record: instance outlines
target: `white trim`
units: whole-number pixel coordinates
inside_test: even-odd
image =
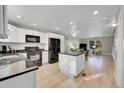
[[[114,72],[115,81],[117,89],[118,88],[120,87],[117,85],[117,81],[116,72]]]
[[[101,53],[104,55],[112,55],[112,53]]]

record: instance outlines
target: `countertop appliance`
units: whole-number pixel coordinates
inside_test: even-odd
[[[39,47],[35,46],[34,47],[29,46],[29,47],[25,47],[26,52],[27,51],[27,57],[30,61],[26,63],[29,64],[28,66],[30,65],[30,66],[33,66],[34,65],[34,62],[37,66],[41,66],[42,65],[42,51],[39,50]],[[30,62],[30,63],[29,62]],[[32,63],[32,64],[31,64]]]
[[[30,35],[26,35],[26,40],[25,38],[26,42],[33,43],[40,43],[40,36]]]

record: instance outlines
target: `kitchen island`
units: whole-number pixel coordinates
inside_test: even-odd
[[[39,67],[35,65],[33,66],[29,66],[27,63],[28,60],[22,55],[18,55],[19,54],[15,55],[4,55],[0,56],[0,88],[32,88],[36,87],[36,71],[38,68]]]
[[[61,72],[70,77],[76,77],[77,76],[84,70],[85,66],[85,53],[83,52],[61,52],[63,53],[59,53],[59,68]]]

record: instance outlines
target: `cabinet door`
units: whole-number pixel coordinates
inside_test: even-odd
[[[35,32],[34,30],[33,35],[38,36],[40,36],[40,32],[36,31]]]
[[[18,28],[14,26],[10,25],[8,25],[9,34],[8,38],[10,43],[11,42],[18,42]]]
[[[25,34],[30,35],[40,36],[39,32],[34,30],[28,30],[28,28],[25,32]]]
[[[48,53],[50,52],[46,51],[43,51],[42,54],[42,64],[50,63],[49,62],[49,58]]]
[[[46,33],[42,33],[41,31],[40,36],[40,43],[44,44],[43,45],[45,50],[48,50],[49,48],[49,47],[48,34]]]
[[[34,31],[32,30],[25,29],[25,34],[28,35],[34,35]]]
[[[59,54],[59,65],[60,69],[64,71],[69,72],[69,67],[68,56],[67,55]]]
[[[25,34],[26,30],[21,28],[18,29],[18,35],[19,33],[18,38],[18,42],[21,43],[25,43]]]
[[[48,42],[47,34],[46,33],[42,33],[41,31],[40,36],[40,42],[44,44]]]
[[[76,76],[76,57],[74,56],[69,56],[69,72],[74,75]]]

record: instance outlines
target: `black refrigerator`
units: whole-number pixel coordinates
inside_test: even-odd
[[[49,41],[49,62],[50,64],[58,62],[58,55],[60,51],[60,39],[52,38],[50,38]]]

